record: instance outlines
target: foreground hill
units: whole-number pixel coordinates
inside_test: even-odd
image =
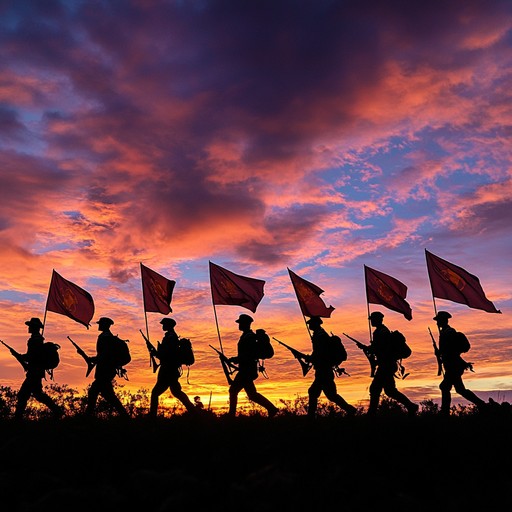
[[[330,506],[348,511],[367,511],[379,508],[397,511],[511,510],[512,415],[507,411],[484,416],[473,414],[443,418],[438,415],[421,415],[415,418],[395,414],[372,419],[365,417],[322,417],[310,422],[305,416],[283,415],[270,419],[255,414],[232,419],[205,414],[200,417],[178,416],[153,420],[138,418],[128,421],[116,419],[88,420],[78,417],[58,421],[44,420],[16,423],[11,420],[0,421],[0,459],[2,466],[0,502],[5,511],[72,512],[133,510],[163,512],[183,509],[215,511],[275,511],[323,510]]]

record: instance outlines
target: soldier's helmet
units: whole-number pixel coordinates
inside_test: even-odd
[[[313,316],[308,320],[306,321],[306,325],[307,324],[310,326],[317,326],[323,324],[323,320],[318,316]]]
[[[42,322],[39,318],[35,317],[34,317],[29,320],[25,322],[25,325],[39,328],[43,328],[44,326]]]
[[[101,317],[96,323],[101,326],[109,326],[114,324],[114,322],[111,318],[105,317]]]
[[[443,311],[439,311],[435,317],[433,317],[433,320],[437,321],[438,320],[448,319],[452,318],[452,316],[449,312]]]
[[[172,328],[176,326],[176,322],[173,318],[167,317],[163,318],[162,319],[160,322],[164,328]]]
[[[246,314],[240,314],[239,317],[235,322],[241,324],[249,324],[253,322],[253,318],[250,316]]]

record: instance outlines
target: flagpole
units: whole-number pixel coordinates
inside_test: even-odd
[[[427,272],[429,277],[429,281],[431,289],[432,299],[433,303],[434,315],[435,318],[437,315],[437,309],[435,301],[434,290],[433,292],[432,282],[428,265],[427,266]],[[427,251],[425,248],[425,256],[427,259]],[[440,334],[440,329],[438,324],[438,331]]]
[[[211,284],[211,273],[210,276],[210,287],[212,302],[213,309],[217,332],[219,341],[220,349],[223,355],[223,349],[221,337],[218,322],[217,314],[213,296],[213,292]]]
[[[372,342],[372,334],[370,316],[370,310],[369,303],[367,300],[367,314],[369,330],[369,334],[370,342]]]
[[[365,283],[365,289],[367,300],[367,316],[369,331],[369,336],[370,344],[372,341],[372,334],[370,316],[370,308],[368,298],[368,284],[366,274],[366,265],[363,265],[364,269]]]
[[[55,271],[56,270],[52,269],[52,276],[48,290],[46,303],[45,306],[42,331],[42,336],[44,333],[45,324],[46,320],[47,310],[48,303],[49,293],[50,292],[53,279],[53,276]]]
[[[311,332],[309,328],[309,326],[306,320],[306,317],[303,313],[303,317],[309,336],[312,341],[312,337]]]

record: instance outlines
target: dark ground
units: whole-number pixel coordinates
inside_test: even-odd
[[[404,415],[374,418],[321,417],[311,423],[305,416],[285,415],[270,419],[256,415],[232,419],[207,414],[203,417],[176,416],[171,418],[120,420],[88,420],[79,417],[18,423],[8,419],[0,422],[0,507],[7,512],[81,512],[133,510],[163,512],[183,509],[213,511],[281,511],[324,510],[331,506],[344,511],[368,511],[381,508],[392,511],[507,511],[512,507],[511,431],[512,414],[499,414],[444,418],[434,414],[410,418]]]

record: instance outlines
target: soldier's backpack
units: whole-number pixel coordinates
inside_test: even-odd
[[[53,381],[53,373],[54,369],[56,369],[60,362],[60,356],[58,351],[61,347],[57,344],[52,342],[44,342],[38,355],[38,358],[42,366],[48,374]]]
[[[179,351],[181,364],[188,366],[192,366],[195,362],[195,357],[190,339],[186,338],[179,338]]]
[[[343,362],[347,360],[347,353],[345,348],[340,337],[336,335],[331,333],[330,336],[330,355],[331,361],[333,366],[338,366]]]
[[[117,368],[121,368],[131,362],[131,356],[128,344],[128,340],[120,339],[118,335],[113,335],[110,347],[110,357],[113,365]]]
[[[390,339],[391,349],[395,359],[400,360],[408,358],[413,353],[410,347],[407,343],[405,336],[400,331],[396,330],[390,332]]]
[[[464,333],[457,331],[456,332],[454,336],[458,352],[460,353],[464,353],[469,351],[471,347],[468,339]]]
[[[274,355],[274,349],[272,344],[270,338],[264,329],[256,329],[256,335],[257,355],[258,359],[271,359]]]

